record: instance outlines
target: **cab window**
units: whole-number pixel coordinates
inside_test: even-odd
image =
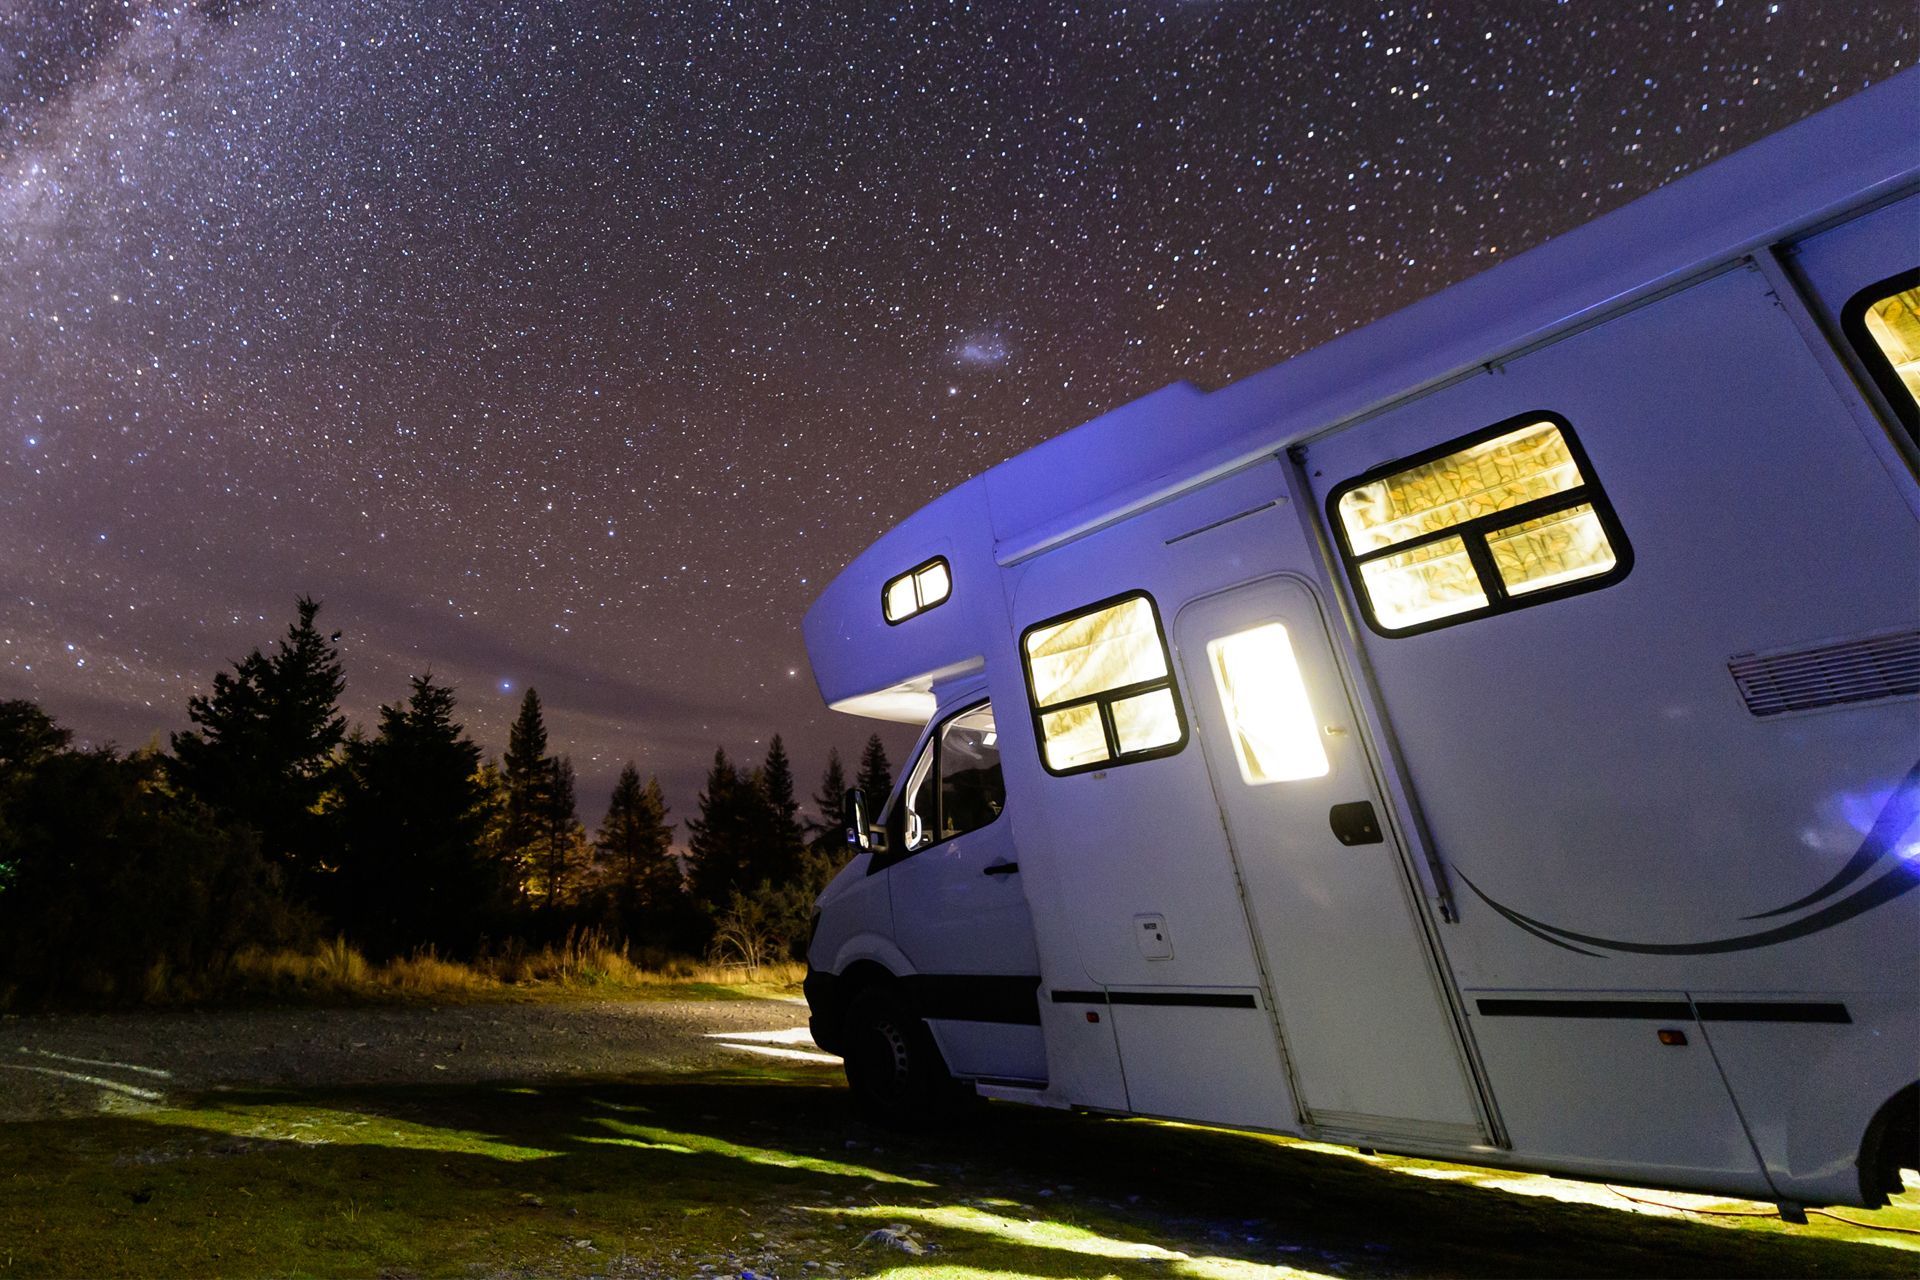
[[[950,716],[929,739],[908,776],[902,795],[903,853],[911,853],[987,825],[997,818],[1006,801],[992,704],[980,703]]]

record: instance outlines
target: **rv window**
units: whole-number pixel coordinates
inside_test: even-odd
[[[941,731],[939,753],[940,793],[940,839],[947,839],[984,827],[995,820],[1003,808],[1005,797],[992,705],[983,704],[954,716]]]
[[[1207,654],[1243,780],[1252,786],[1326,776],[1330,767],[1308,692],[1285,626],[1275,621],[1208,642]]]
[[[882,595],[883,615],[889,624],[896,624],[946,601],[951,593],[951,577],[948,563],[942,556],[931,560],[889,580],[884,586]]]
[[[1155,607],[1147,595],[1133,594],[1030,627],[1021,640],[1034,719],[1046,768],[1059,774],[1178,752],[1186,741],[1186,729]]]
[[[1532,413],[1374,472],[1336,490],[1329,504],[1344,556],[1372,625],[1384,634],[1410,634],[1602,586],[1622,578],[1630,566],[1627,544],[1566,422],[1553,415]]]
[[[1881,282],[1857,294],[1842,311],[1843,327],[1887,400],[1910,432],[1920,436],[1920,269]]]

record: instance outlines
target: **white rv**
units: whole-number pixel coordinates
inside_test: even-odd
[[[1609,215],[1296,359],[1217,391],[1169,386],[959,484],[881,538],[828,587],[804,621],[817,684],[836,710],[926,725],[884,810],[849,834],[862,851],[821,897],[806,986],[818,1043],[841,1053],[861,1101],[903,1119],[964,1094],[1233,1126],[1419,1155],[1805,1204],[1880,1205],[1920,1159],[1920,537],[1920,72],[1909,71]]]

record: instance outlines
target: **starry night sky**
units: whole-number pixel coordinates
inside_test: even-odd
[[[830,742],[853,753],[871,727],[823,711],[805,665],[798,619],[821,585],[888,525],[959,480],[1112,406],[1180,378],[1211,386],[1248,374],[1444,286],[1885,77],[1915,57],[1915,9],[1824,0],[1461,4],[898,4],[856,15],[788,5],[203,0],[189,5],[0,0],[0,698],[35,698],[88,740],[135,745],[185,723],[184,700],[227,661],[282,632],[300,591],[322,597],[325,629],[343,629],[350,713],[363,721],[423,669],[458,685],[469,730],[496,752],[524,687],[539,686],[556,749],[574,755],[589,823],[624,758],[660,775],[683,818],[715,744],[754,759],[780,730],[810,792]]]

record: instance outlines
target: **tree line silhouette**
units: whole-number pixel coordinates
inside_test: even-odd
[[[843,798],[848,784],[838,751],[830,751],[808,822],[801,817],[791,760],[776,734],[762,762],[744,766],[717,749],[680,848],[660,782],[627,762],[591,837],[578,818],[577,776],[568,755],[551,751],[538,692],[527,689],[499,761],[486,758],[456,718],[455,692],[429,675],[414,676],[404,699],[380,707],[373,732],[350,726],[338,706],[346,684],[335,633],[318,629],[319,603],[301,597],[295,619],[270,654],[255,649],[187,703],[191,729],[172,734],[168,750],[73,749],[70,734],[31,701],[0,702],[0,1000],[134,995],[158,973],[206,973],[247,947],[291,947],[338,935],[377,958],[428,948],[455,957],[547,941],[583,926],[604,930],[649,955],[714,953],[755,963],[803,947],[814,898],[845,860]],[[891,766],[877,734],[865,743],[856,783],[873,797],[891,790]]]

